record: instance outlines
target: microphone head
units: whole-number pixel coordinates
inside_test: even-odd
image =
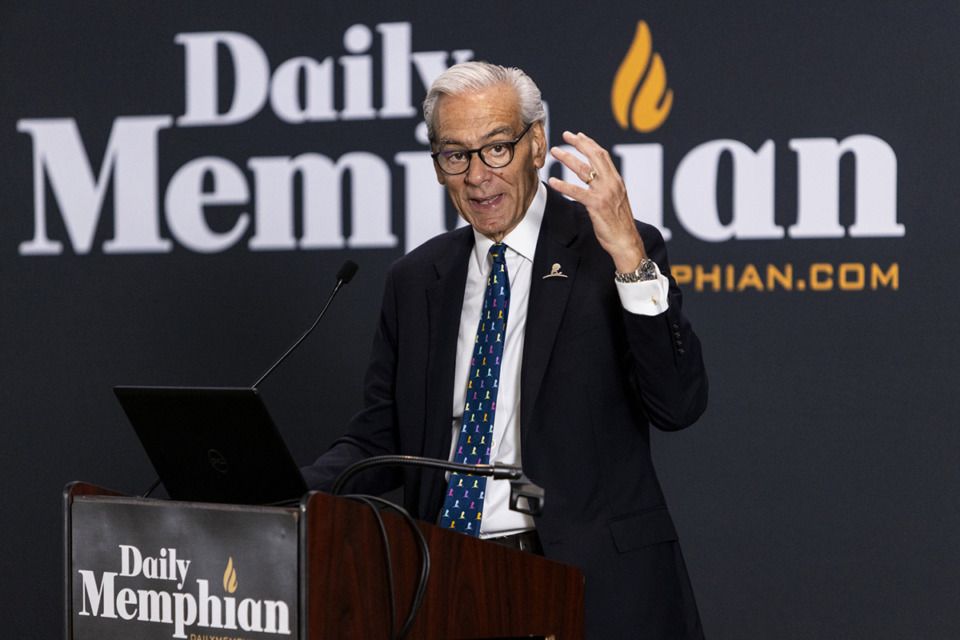
[[[357,263],[351,260],[347,260],[341,267],[336,276],[338,282],[342,282],[344,284],[349,283],[355,275],[358,270],[358,266]]]

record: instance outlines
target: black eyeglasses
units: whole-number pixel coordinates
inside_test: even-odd
[[[479,148],[470,150],[457,148],[446,149],[430,154],[443,172],[449,175],[457,175],[465,173],[469,168],[472,156],[475,152],[484,164],[491,168],[501,168],[507,166],[513,160],[515,146],[531,128],[533,123],[530,123],[515,140],[491,142]]]

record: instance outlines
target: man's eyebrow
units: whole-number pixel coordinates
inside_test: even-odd
[[[513,130],[513,126],[502,126],[488,133],[484,138],[485,139],[489,140],[489,139],[505,135],[514,136]]]
[[[504,125],[493,130],[481,137],[481,140],[489,141],[495,138],[500,138],[505,136],[510,137],[515,136],[513,127],[508,125]],[[441,146],[448,145],[453,146],[464,147],[464,149],[467,145],[461,141],[446,137],[443,137],[438,140],[437,144]],[[482,143],[487,145],[487,142]]]
[[[451,145],[452,146],[464,147],[465,145],[454,139],[446,137],[441,137],[443,138],[438,139],[437,144],[439,146]]]

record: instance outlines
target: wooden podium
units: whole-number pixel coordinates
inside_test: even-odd
[[[418,536],[406,519],[387,511],[379,512],[387,545],[375,512],[367,505],[321,493],[306,494],[298,508],[256,507],[134,499],[84,483],[73,483],[64,491],[66,640],[124,638],[217,637],[379,640],[392,638],[410,613],[421,574],[421,551]],[[583,639],[584,581],[579,569],[419,522],[415,523],[428,547],[431,568],[419,609],[407,638],[422,640],[483,640],[524,638]],[[391,572],[396,613],[391,616]],[[287,611],[292,619],[284,633]]]

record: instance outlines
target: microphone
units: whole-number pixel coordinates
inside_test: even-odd
[[[256,389],[260,383],[304,341],[315,328],[321,320],[332,301],[342,286],[350,282],[357,272],[359,267],[355,261],[347,260],[341,267],[337,273],[336,278],[336,283],[320,313],[313,323],[254,383],[251,388]]]
[[[368,458],[355,463],[348,467],[336,478],[330,493],[335,496],[340,494],[347,481],[356,474],[369,469],[394,466],[410,466],[457,472],[489,477],[496,479],[507,479],[511,481],[511,493],[510,506],[511,510],[530,515],[541,515],[546,493],[543,489],[530,481],[524,474],[520,467],[494,464],[467,464],[409,455],[383,455]]]
[[[336,293],[337,289],[344,284],[349,283],[358,271],[358,264],[351,260],[347,260],[341,267],[337,274],[337,281],[336,288],[331,296]]]

